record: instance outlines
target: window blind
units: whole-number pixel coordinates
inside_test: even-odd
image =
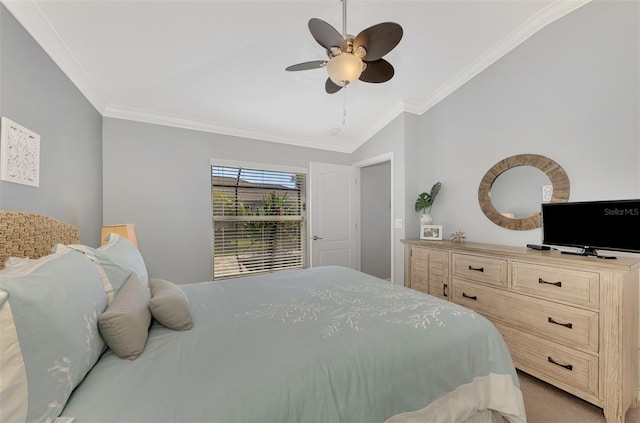
[[[305,267],[306,258],[305,202],[306,198],[306,175],[297,173],[238,167],[212,165],[213,248],[213,280],[219,279]]]

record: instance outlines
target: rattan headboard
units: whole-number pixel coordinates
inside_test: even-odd
[[[49,254],[53,246],[59,243],[66,244],[79,244],[79,231],[78,227],[40,214],[28,212],[0,210],[0,270],[3,266],[8,257],[20,257],[39,258]]]

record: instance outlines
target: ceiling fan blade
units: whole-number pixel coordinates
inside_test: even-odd
[[[379,59],[371,62],[366,61],[366,68],[361,75],[359,79],[364,82],[375,83],[380,83],[385,82],[389,80],[393,77],[395,72],[393,66],[387,61],[383,59]]]
[[[343,52],[347,50],[347,44],[343,37],[336,29],[326,22],[317,18],[313,18],[309,20],[308,25],[310,31],[315,40],[328,51],[332,47],[339,47]]]
[[[342,87],[336,84],[329,78],[327,78],[325,85],[325,89],[328,94],[333,94],[339,91]]]
[[[289,71],[299,71],[315,69],[325,67],[328,61],[325,60],[319,60],[315,61],[312,61],[300,63],[293,65],[289,66],[284,70]]]
[[[385,22],[370,27],[360,32],[356,37],[353,43],[354,52],[361,46],[365,48],[366,54],[362,59],[366,61],[375,61],[381,58],[395,48],[402,38],[403,34],[403,29],[399,24],[391,22]]]

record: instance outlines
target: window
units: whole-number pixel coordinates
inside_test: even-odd
[[[302,173],[218,165],[213,164],[212,169],[213,252],[213,280],[218,279],[306,267],[305,191],[306,183],[306,175]]]

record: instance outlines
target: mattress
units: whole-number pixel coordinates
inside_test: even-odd
[[[408,421],[464,422],[478,415],[501,416],[505,422],[526,422],[518,379],[508,351],[499,333],[487,319],[464,307],[343,267],[319,267],[220,281],[180,285],[190,302],[194,327],[186,331],[173,331],[156,323],[152,325],[143,354],[135,360],[124,360],[107,350],[72,394],[59,419],[72,418],[77,422],[400,422]]]

